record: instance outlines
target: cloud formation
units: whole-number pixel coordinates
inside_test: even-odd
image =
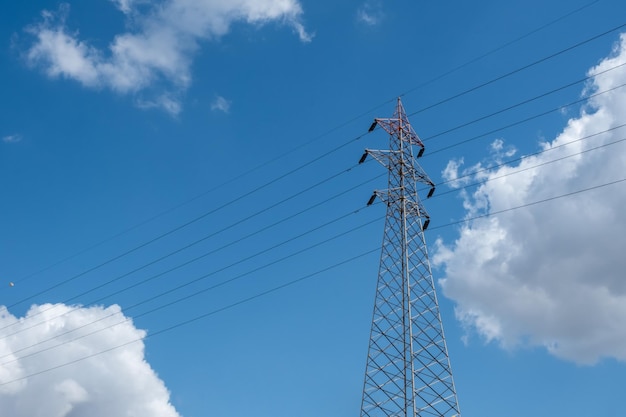
[[[13,135],[8,135],[3,137],[2,140],[2,142],[7,143],[16,143],[21,141],[22,140],[22,136],[18,134],[11,134]]]
[[[378,1],[368,0],[358,8],[357,13],[357,19],[358,21],[370,26],[376,26],[381,22],[383,15],[382,7]]]
[[[169,401],[169,392],[145,360],[143,339],[145,332],[134,327],[130,320],[126,320],[118,306],[77,308],[60,304],[33,306],[23,318],[16,318],[7,311],[5,307],[0,307],[0,378],[0,408],[3,416],[20,417],[100,417],[123,416],[146,417],[180,417]],[[116,349],[116,347],[135,340],[140,340]],[[100,332],[93,333],[97,329],[106,329]],[[47,324],[37,326],[41,321]]]
[[[25,54],[29,64],[42,68],[50,77],[72,79],[89,88],[107,88],[122,94],[131,94],[146,91],[153,88],[158,90],[157,99],[144,100],[175,114],[181,110],[176,95],[190,86],[192,80],[190,69],[193,58],[202,41],[216,40],[228,33],[233,23],[242,22],[259,26],[273,22],[283,23],[291,27],[304,43],[311,40],[301,21],[303,10],[298,0],[110,0],[124,14],[133,30],[116,35],[106,51],[99,49],[80,39],[78,32],[70,30],[65,23],[70,6],[64,3],[57,12],[42,11],[42,21],[25,29],[35,39]],[[172,106],[172,101],[176,101],[178,105]]]
[[[211,104],[211,110],[216,111],[220,111],[225,113],[229,113],[231,104],[231,101],[224,98],[224,97],[217,95]]]
[[[470,333],[475,332],[487,341],[492,341],[508,349],[520,346],[540,346],[560,358],[583,364],[592,364],[603,358],[613,358],[626,362],[626,258],[623,252],[623,232],[626,228],[624,182],[536,205],[529,205],[535,202],[624,179],[626,175],[626,126],[626,92],[626,67],[616,67],[626,62],[626,34],[623,34],[611,55],[588,72],[595,77],[585,90],[586,94],[616,89],[593,97],[579,116],[571,119],[556,139],[541,144],[542,153],[524,158],[517,163],[480,171],[471,180],[487,181],[471,192],[463,194],[467,218],[527,205],[525,208],[470,221],[462,227],[455,242],[436,241],[433,264],[443,270],[444,278],[440,281],[445,295],[456,302],[455,313]],[[452,161],[444,172],[454,188],[462,186],[461,161]],[[492,146],[493,161],[513,153],[502,140],[496,140]],[[468,170],[475,171],[482,166],[478,164]]]

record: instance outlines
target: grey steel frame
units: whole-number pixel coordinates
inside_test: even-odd
[[[434,184],[413,157],[413,146],[420,147],[418,158],[424,153],[424,146],[409,122],[399,98],[393,118],[375,120],[370,129],[380,126],[390,135],[390,150],[366,150],[360,162],[370,155],[388,169],[388,190],[375,191],[368,204],[379,198],[387,205],[387,211],[366,367],[361,412],[361,417],[413,417],[420,416],[459,417],[460,413],[433,280],[423,232],[431,221],[418,196],[417,184],[425,184],[431,187],[427,197],[434,193]]]

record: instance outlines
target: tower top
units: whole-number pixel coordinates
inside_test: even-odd
[[[418,158],[422,156],[425,148],[423,143],[411,126],[400,97],[398,97],[395,113],[391,118],[376,118],[370,127],[369,132],[373,131],[379,124],[388,134],[393,135],[405,133],[399,136],[401,140],[421,148],[418,154]]]

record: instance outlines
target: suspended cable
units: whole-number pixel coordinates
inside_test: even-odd
[[[537,65],[544,62],[573,50],[577,48],[600,38],[626,27],[626,23],[615,27],[609,30],[582,41],[564,49],[558,51],[552,54],[497,77],[485,82],[465,90],[459,93],[422,108],[412,113],[408,114],[409,117],[431,109],[480,89]]]
[[[378,250],[379,248],[366,252],[330,266],[318,271],[301,277],[252,296],[246,298],[239,301],[192,318],[152,333],[150,333],[143,338],[138,338],[120,345],[62,364],[23,376],[22,377],[0,383],[0,387],[15,382],[16,382],[38,375],[42,374],[70,365],[77,363],[82,361],[129,345],[176,329],[193,323],[216,314],[220,313],[278,291],[314,277],[323,273],[352,262]]]
[[[553,200],[557,198],[565,197],[571,195],[576,194],[605,186],[616,184],[623,181],[626,181],[625,179],[602,185],[579,191],[548,199],[533,203],[530,203],[516,208],[521,208],[540,203]],[[260,296],[264,295],[265,293],[263,293],[256,296],[243,300],[239,302],[226,307],[226,309],[241,304],[246,301],[251,300]],[[513,210],[513,208],[509,209],[487,214],[489,215],[493,215],[501,213],[508,211]],[[217,311],[222,311],[221,309],[198,317],[202,318],[215,313]],[[196,320],[200,318],[195,318],[183,323],[183,325]],[[281,287],[275,287],[279,289],[283,287],[291,284],[289,283]],[[445,226],[438,226],[436,227],[430,229],[440,228]],[[274,291],[274,289],[267,291],[266,293]],[[486,217],[484,216],[479,216],[475,218]],[[474,219],[468,219],[464,221],[469,221]],[[454,223],[449,224],[458,224],[458,222]],[[162,330],[167,332],[167,329]],[[302,280],[296,280],[296,282]]]
[[[379,217],[331,237],[256,268],[193,293],[161,305],[132,317],[137,319],[163,309],[180,303],[250,275],[323,245],[354,232],[382,219],[382,217]],[[60,343],[56,345],[47,347],[38,351],[15,358],[0,364],[3,366],[59,347],[111,328],[126,322],[131,318],[125,318],[124,320],[79,336],[71,340]],[[218,273],[222,272],[231,267],[244,262],[246,260],[240,260],[228,266],[204,275],[193,280],[135,304],[125,309],[127,311],[171,293],[182,288],[205,279]],[[10,353],[0,357],[2,359],[51,341],[58,338],[69,334],[119,314],[120,313],[114,313],[98,319],[34,344],[15,350]],[[273,247],[258,253],[248,258],[249,259],[257,256],[302,236],[300,235]],[[349,214],[354,214],[362,210],[363,207],[354,211]],[[334,222],[334,221],[317,228],[318,229]]]
[[[219,231],[200,239],[148,263],[125,274],[96,287],[90,289],[69,299],[64,301],[64,303],[72,301],[77,298],[101,288],[129,275],[156,263],[166,258],[182,251],[213,236],[255,216],[291,199],[324,183],[338,176],[351,170],[354,166],[347,169],[325,179],[320,182],[285,199],[242,220],[224,228]],[[439,150],[431,152],[431,154],[457,145],[463,143],[479,138],[510,127],[563,108],[569,106],[579,103],[588,99],[624,86],[624,84],[611,89],[597,93],[585,98],[563,106],[561,106],[548,112],[541,113],[540,115],[534,116],[512,124],[466,140]],[[158,275],[161,276],[176,269],[180,268],[203,257],[209,255],[207,254],[194,259]],[[97,266],[65,281],[66,282],[73,280],[73,278],[86,274],[86,273],[98,268]],[[107,263],[104,263],[99,265],[102,266]],[[619,66],[612,68],[613,69],[619,67]],[[609,71],[609,69],[602,73]],[[55,288],[60,285],[56,285]],[[11,305],[13,306],[18,303]],[[259,232],[253,234],[261,233]]]
[[[434,198],[457,192],[463,189],[470,188],[474,186],[481,185],[487,182],[523,172],[529,170],[557,162],[577,156],[606,147],[626,141],[626,137],[612,142],[610,142],[572,154],[549,161],[544,162],[536,165],[507,173],[497,177],[493,177],[488,179],[469,184],[440,193],[432,197]],[[470,177],[475,175],[475,173],[482,172],[491,171],[495,168],[507,165],[509,163],[504,163],[488,168],[479,170],[472,174],[467,174],[459,177],[453,180],[446,181],[440,184],[458,181],[460,179]],[[553,148],[549,148],[543,151],[532,154],[536,155],[557,149],[557,147]],[[565,146],[581,140],[583,139],[578,139],[559,146]],[[523,158],[518,158],[517,160],[525,159]]]
[[[159,218],[176,210],[204,196],[255,172],[264,167],[293,153],[311,144],[321,138],[355,121],[377,109],[395,100],[395,98],[386,101],[356,116],[296,147],[276,157],[262,163],[200,194],[177,205],[163,211],[116,234],[60,260],[48,266],[22,277],[12,280],[16,283],[25,281],[41,273],[49,270],[57,266],[105,244]],[[533,30],[490,51],[460,65],[428,81],[410,89],[399,95],[404,96],[429,84],[431,84],[445,77],[482,59],[508,47],[533,34],[538,32],[559,22],[599,2],[599,0],[595,0],[565,14]],[[358,139],[367,134],[367,132],[356,138]],[[147,245],[154,242],[146,242]]]
[[[519,37],[505,43],[454,68],[415,87],[414,86],[399,96],[404,96],[416,90],[423,88],[452,74],[462,69],[510,46],[563,20],[599,2],[601,0],[595,0],[580,7],[545,24],[535,29],[530,31]]]
[[[113,296],[118,295],[170,273],[242,241],[259,234],[318,207],[343,195],[346,191],[342,191],[316,204],[309,206],[303,210],[281,219],[256,231],[252,232],[229,243],[204,253],[196,257],[179,264],[167,270],[151,276],[140,281],[99,298],[91,301],[87,304],[95,304]],[[282,242],[270,248],[257,253],[232,264],[228,267],[236,266],[247,260],[251,259],[306,235],[344,219],[351,215],[359,212],[359,210],[355,210],[349,212],[330,221],[309,230],[295,237]],[[90,289],[79,294],[64,300],[60,303],[66,304],[71,302],[82,296],[89,294],[95,290],[100,289],[129,275],[148,265],[148,263],[139,268],[112,279],[96,287]],[[383,176],[384,172],[347,190],[351,191]],[[43,321],[38,324],[4,336],[3,337],[11,336],[45,323],[47,321]],[[30,318],[38,316],[55,308],[55,305],[52,306],[33,315]],[[1,328],[0,330],[4,330],[18,324],[14,323]],[[53,318],[58,318],[70,313],[74,310],[70,310],[60,315]],[[189,284],[178,286],[181,288]],[[73,309],[78,310],[80,307]]]
[[[233,199],[225,203],[218,207],[206,212],[199,216],[151,239],[139,245],[82,272],[46,288],[34,294],[24,298],[8,306],[10,308],[71,282],[87,274],[139,250],[166,237],[223,209],[273,184],[318,161],[357,140],[363,135],[357,137],[295,168],[284,174],[280,175],[249,192]]]
[[[589,97],[583,100],[587,100]],[[561,106],[561,108],[565,106]],[[493,131],[489,133],[493,133]],[[358,138],[353,140],[357,140]],[[361,138],[363,135],[360,136]],[[619,88],[619,87],[616,87],[616,88]],[[570,105],[574,103],[571,103]],[[481,118],[481,121],[483,118]],[[599,92],[598,94],[600,94]],[[501,110],[500,112],[502,112]],[[590,96],[593,97],[593,96]],[[459,127],[456,127],[459,128]],[[621,86],[620,86],[621,87]],[[609,90],[610,91],[610,90]],[[595,95],[594,95],[595,96]],[[582,101],[582,100],[581,100]],[[504,110],[503,110],[504,111]],[[443,134],[443,133],[442,133]],[[223,206],[222,207],[223,207]]]
[[[197,296],[208,291],[219,287],[261,270],[326,243],[339,237],[343,236],[367,225],[372,222],[369,222],[358,227],[345,232],[296,252],[235,277],[181,298],[137,315],[134,318],[138,318]],[[223,271],[233,266],[260,255],[268,252],[278,247],[290,242],[311,232],[311,230],[300,235],[257,253],[228,266],[204,275],[198,278],[149,298],[126,308],[127,311],[171,293],[177,290],[192,284]],[[474,184],[468,185],[461,188],[466,188],[475,185],[498,179],[523,172],[532,169],[586,153],[625,141],[626,137],[616,141],[600,145],[583,151],[519,170],[518,170]],[[11,355],[37,346],[41,344],[76,331],[82,328],[87,327],[119,313],[115,313],[92,322],[37,343],[12,352]],[[116,325],[106,327],[65,342],[7,362],[4,362],[3,365],[43,352],[88,336]],[[329,225],[339,220],[337,219],[318,227],[312,230],[316,230]],[[595,136],[614,129],[609,129],[589,136]],[[517,208],[526,207],[535,203],[530,203],[526,205],[517,207]],[[567,145],[583,139],[585,138],[581,138],[575,141],[568,142]],[[544,152],[555,149],[556,147],[542,151]],[[565,195],[575,194],[582,191],[579,191]],[[542,201],[549,201],[555,198],[551,198]],[[348,214],[357,213],[360,209]],[[598,188],[600,187],[593,187],[587,190]],[[509,210],[504,210],[496,213],[504,212]],[[459,190],[452,190],[449,192],[454,192]],[[440,228],[447,225],[435,227]],[[1,359],[10,355],[0,357]],[[344,215],[340,219],[348,215]],[[458,224],[454,222],[450,224]]]
[[[131,289],[186,266],[206,257],[272,228],[344,195],[345,190],[308,207],[301,211],[279,220],[263,228],[248,234],[236,240],[204,253],[196,257],[179,264],[165,271],[152,276],[130,286],[103,297],[91,302],[96,303],[101,301],[114,295],[118,295]],[[155,264],[194,245],[214,236],[218,233],[231,228],[264,212],[271,208],[283,203],[346,172],[349,172],[353,167],[347,169],[327,178],[326,179],[283,200],[257,212],[216,232],[210,234],[183,247],[162,256],[152,261],[85,291],[62,301],[62,303],[66,304],[75,300],[94,291],[105,287],[147,267]],[[356,212],[351,212],[328,223],[308,231],[298,237],[300,237],[340,220]],[[350,191],[381,177],[384,174],[380,174],[355,186],[347,190]],[[55,304],[48,308],[40,311],[31,317],[42,314],[55,308]],[[17,322],[0,329],[3,330],[17,324]]]
[[[576,195],[625,182],[626,182],[626,178],[621,179],[605,183],[579,190],[548,198],[510,208],[482,214],[461,220],[452,222],[437,226],[431,227],[427,230],[430,231],[464,223],[468,223],[474,220],[494,216],[515,210],[525,208],[555,200]]]
[[[110,280],[105,283],[64,301],[69,302],[80,297],[103,287],[120,279],[147,267],[156,263],[166,258],[182,251],[236,225],[291,199],[342,174],[350,171],[354,166],[333,175],[302,191],[285,199],[242,220],[224,228],[219,231],[205,237],[156,259],[114,279]],[[626,84],[625,84],[606,90],[557,108],[508,125],[457,143],[438,150],[430,152],[430,154],[438,152],[478,138],[483,137],[496,132],[519,124],[561,109],[587,100],[594,97],[622,87]],[[72,280],[76,277],[81,276],[98,268],[97,266],[84,272],[63,282],[67,282]],[[201,256],[179,266],[173,269],[177,269],[203,257]],[[105,265],[106,262],[99,265],[101,266]],[[163,273],[158,276],[164,275]],[[166,272],[171,272],[171,270]],[[619,66],[612,68],[613,69]]]
[[[528,122],[538,118],[563,109],[569,107],[585,102],[592,98],[614,91],[625,86],[625,83],[615,87],[599,92],[593,94],[589,96],[552,109],[543,112],[529,117],[490,131],[452,144],[429,152],[425,157],[448,150],[450,149],[484,137]]]
[[[453,179],[446,180],[435,185],[439,186],[454,182],[467,177],[472,177],[480,173],[485,172],[520,161],[529,157],[540,155],[545,153],[551,151],[594,137],[619,129],[626,126],[626,123],[598,132],[548,148],[536,152],[530,153],[514,159],[487,167],[475,170]],[[442,193],[438,193],[439,196]]]
[[[318,275],[371,254],[380,250],[378,247],[360,254],[320,270],[293,280],[228,305],[191,318],[149,334],[143,338],[139,338],[65,363],[47,368],[24,376],[0,383],[0,387],[6,385],[23,380],[89,359],[155,336],[163,334],[233,308],[291,286]],[[459,224],[470,222],[477,219],[489,217],[508,212],[583,193],[626,182],[626,178],[605,183],[579,190],[548,198],[514,207],[480,215],[449,223],[429,228],[427,232]]]
[[[541,94],[489,114],[475,119],[438,133],[425,138],[420,139],[425,142],[460,129],[503,113],[537,100],[578,84],[585,82],[598,76],[598,75],[602,75],[619,68],[626,66],[626,62],[586,77]]]
[[[214,275],[250,259],[261,255],[288,243],[311,232],[334,223],[339,220],[348,216],[344,215],[330,222],[274,246],[266,249],[240,261],[210,273],[149,298],[128,307],[124,310],[127,312],[132,309],[183,288]],[[153,312],[189,299],[243,277],[251,274],[314,248],[349,233],[345,232],[290,255],[258,268],[240,275],[234,278],[217,284],[199,291],[195,293],[158,307],[147,312],[134,316],[135,319],[146,315]],[[478,185],[520,173],[577,156],[626,141],[626,137],[621,139],[607,143],[553,160],[545,162],[481,181],[441,193],[439,193],[434,197],[439,197]],[[115,313],[79,327],[32,345],[13,351],[9,354],[4,356],[0,356],[0,359],[31,348],[54,339],[71,333],[117,314]],[[37,324],[26,329],[22,329],[18,332],[4,336],[7,337],[19,333],[37,326]],[[91,304],[97,303],[111,296],[110,295],[88,303]],[[585,137],[595,136],[614,129],[610,129]],[[582,140],[583,138],[560,145],[562,146]],[[547,149],[538,153],[543,153],[558,147]],[[348,232],[354,231],[366,225],[362,225]],[[61,317],[71,312],[70,311],[54,318]],[[93,334],[93,332],[82,336],[80,338]],[[352,214],[357,213],[360,209],[348,214]],[[25,355],[20,358],[24,358],[31,355]],[[5,362],[1,365],[5,365],[11,362]],[[118,291],[114,295],[124,291]],[[149,281],[145,280],[142,283]]]

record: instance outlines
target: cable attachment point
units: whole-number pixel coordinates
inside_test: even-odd
[[[369,153],[370,152],[366,149],[364,152],[364,153],[360,159],[358,163],[361,164],[365,161]]]
[[[373,204],[377,196],[377,192],[375,191],[372,195],[368,201],[366,205],[369,206]]]

